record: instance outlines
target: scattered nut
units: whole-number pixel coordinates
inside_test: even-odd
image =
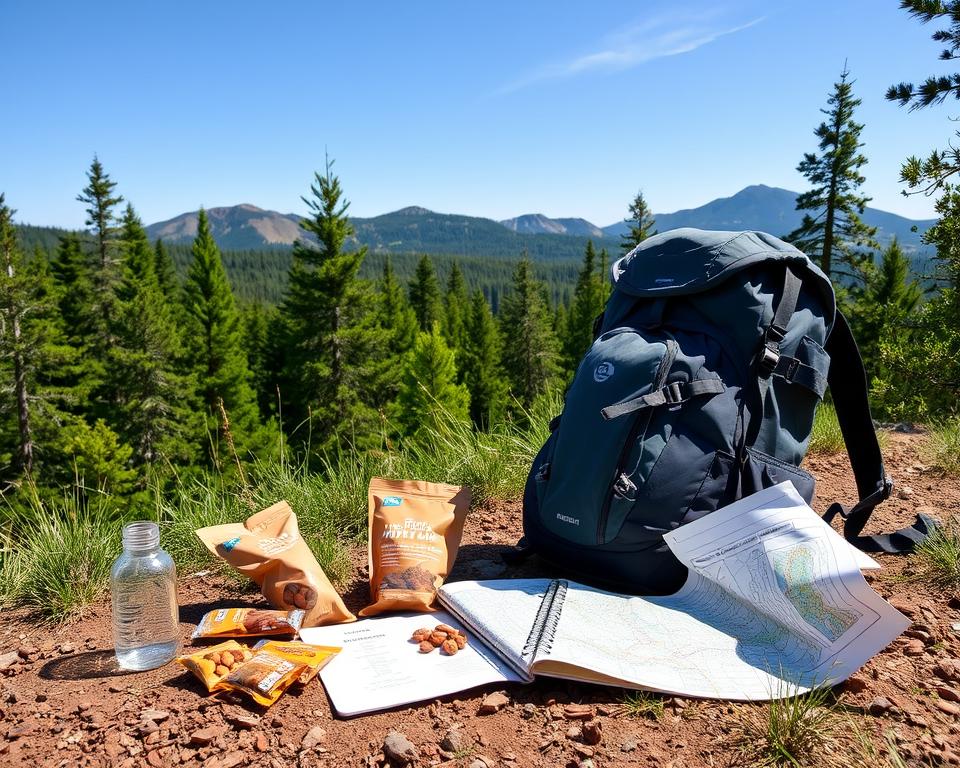
[[[428,639],[432,633],[432,630],[425,628],[420,628],[415,631],[412,635],[412,640],[418,643],[420,643]]]
[[[442,645],[447,638],[447,634],[445,632],[435,631],[429,636],[429,642],[438,647]]]
[[[443,642],[441,647],[444,652],[449,655],[454,655],[458,652],[460,648],[458,644],[455,639],[449,638]]]
[[[435,647],[431,642],[427,641],[423,641],[419,643],[419,651],[422,653],[429,653],[433,651]]]

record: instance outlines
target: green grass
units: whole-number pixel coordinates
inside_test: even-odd
[[[814,419],[808,451],[815,454],[835,454],[845,451],[845,444],[838,420],[835,408],[832,403],[825,402],[818,407]]]
[[[548,418],[559,411],[559,401],[555,397],[538,404],[526,424],[505,424],[488,433],[478,433],[468,424],[449,420],[396,450],[344,454],[320,462],[319,472],[281,459],[248,467],[245,485],[217,473],[195,474],[177,483],[169,492],[154,491],[153,501],[123,513],[125,500],[90,491],[80,492],[55,503],[43,502],[35,489],[25,488],[17,503],[0,513],[0,603],[6,607],[29,607],[46,619],[63,620],[106,594],[110,566],[120,552],[120,530],[125,517],[151,518],[160,522],[162,546],[172,555],[181,573],[207,568],[242,579],[233,570],[209,554],[194,533],[198,528],[244,520],[256,511],[285,498],[297,514],[300,531],[329,577],[337,584],[349,574],[349,549],[365,541],[367,529],[367,485],[373,476],[465,484],[471,488],[475,505],[491,497],[514,498],[520,496],[534,455],[546,438]]]
[[[27,488],[28,502],[26,507],[9,515],[0,564],[3,602],[9,605],[27,607],[50,619],[60,620],[98,599],[106,592],[112,562],[120,551],[121,528],[109,499],[96,495],[82,504],[76,496],[67,496],[55,503],[42,502],[33,488]]]
[[[917,546],[914,553],[914,569],[911,579],[927,583],[941,590],[960,590],[960,527],[954,522],[934,531],[932,535]]]
[[[735,744],[738,751],[748,764],[759,766],[825,766],[834,764],[838,718],[832,708],[832,691],[825,687],[818,687],[805,694],[792,694],[769,702],[765,710],[752,708],[741,719],[736,730]]]
[[[625,694],[621,702],[622,711],[624,715],[639,718],[646,718],[658,721],[664,716],[664,700],[662,696],[645,691],[630,691]]]
[[[950,475],[960,475],[960,419],[956,418],[939,424],[933,427],[924,445],[923,452],[924,459],[933,466]]]

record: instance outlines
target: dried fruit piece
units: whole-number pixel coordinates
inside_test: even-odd
[[[435,647],[431,642],[427,641],[423,641],[419,643],[419,651],[422,653],[429,653],[433,651]]]
[[[444,641],[441,647],[444,652],[449,655],[455,655],[460,649],[455,639],[450,638]]]
[[[467,643],[467,637],[463,634],[458,634],[451,639],[458,645],[458,649],[462,649],[466,647]]]
[[[459,630],[445,624],[440,624],[435,627],[435,631],[443,632],[449,635],[454,635],[459,634]]]
[[[434,631],[431,634],[428,641],[437,647],[441,646],[443,642],[447,639],[447,633]]]
[[[428,639],[433,632],[428,628],[421,628],[414,631],[411,638],[415,642],[419,643]]]

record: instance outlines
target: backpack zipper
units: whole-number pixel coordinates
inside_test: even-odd
[[[618,480],[623,471],[626,460],[632,445],[639,435],[642,423],[644,434],[648,428],[654,412],[654,408],[647,408],[639,412],[634,418],[633,423],[626,439],[623,444],[611,482],[598,518],[597,533],[597,544],[603,544],[605,530],[608,520],[615,487]],[[671,369],[679,348],[675,340],[669,338],[661,342],[665,345],[666,350],[658,368],[650,388],[651,392],[658,390],[662,387]]]

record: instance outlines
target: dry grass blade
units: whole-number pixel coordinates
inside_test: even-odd
[[[657,721],[663,717],[665,704],[664,699],[661,695],[644,691],[630,691],[625,694],[617,709],[617,715],[639,718],[647,718]]]
[[[840,765],[837,759],[837,716],[831,709],[832,695],[831,689],[820,687],[805,693],[798,693],[770,701],[765,709],[752,707],[743,712],[733,731],[734,746],[748,766],[829,766]]]
[[[939,528],[925,540],[917,545],[915,552],[915,563],[916,567],[913,578],[930,584],[944,590],[960,590],[960,527],[954,522]]]

